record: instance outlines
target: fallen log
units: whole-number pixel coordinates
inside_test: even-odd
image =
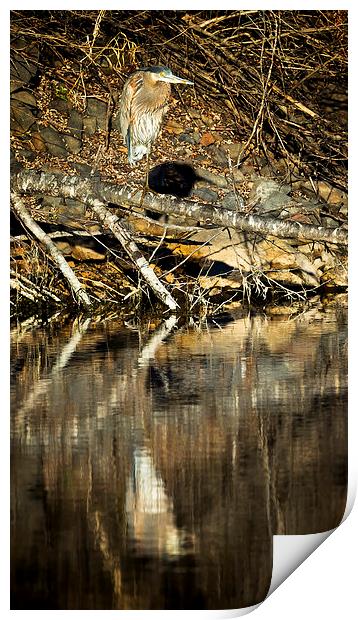
[[[142,190],[135,190],[127,186],[121,186],[83,177],[23,169],[11,178],[13,190],[21,194],[44,194],[66,198],[76,199],[88,204],[96,200],[130,208],[138,207],[164,214],[178,216],[195,220],[204,228],[215,225],[230,228],[241,231],[282,238],[291,238],[303,241],[322,241],[335,244],[348,245],[348,233],[343,227],[329,228],[282,220],[277,218],[246,214],[228,210],[218,205],[209,205],[198,202],[168,197],[162,197],[148,193],[142,201]]]
[[[160,281],[141,252],[136,244],[131,238],[129,231],[123,225],[118,217],[110,212],[101,201],[95,198],[88,197],[86,203],[97,216],[103,225],[107,226],[119,241],[124,249],[157,297],[171,310],[177,309],[178,305],[162,283]]]
[[[89,309],[93,305],[84,288],[60,251],[51,239],[33,219],[29,213],[20,197],[13,191],[11,195],[12,208],[14,212],[23,224],[26,229],[44,246],[59,268],[67,281],[78,303],[82,304]]]

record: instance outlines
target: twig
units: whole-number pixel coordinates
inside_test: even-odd
[[[46,296],[52,299],[57,303],[59,303],[62,301],[56,295],[49,291],[41,287],[41,292],[38,290],[39,286],[35,283],[22,274],[19,273],[12,269],[10,269],[10,275],[16,280],[20,281],[21,284],[26,285],[32,289],[36,295],[45,300]]]

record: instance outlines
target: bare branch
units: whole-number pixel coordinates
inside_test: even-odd
[[[47,250],[56,263],[71,287],[78,302],[89,308],[92,304],[85,290],[68,264],[63,255],[50,238],[33,219],[27,210],[21,199],[16,193],[12,192],[11,194],[12,208],[23,224]]]
[[[248,232],[258,233],[262,235],[270,235],[282,238],[294,238],[300,240],[324,241],[336,244],[348,245],[348,233],[343,227],[331,228],[303,224],[298,222],[286,221],[276,218],[253,215],[244,215],[224,209],[220,206],[213,206],[197,202],[155,196],[148,193],[141,202],[142,191],[134,192],[132,188],[125,186],[120,186],[77,176],[40,172],[32,170],[23,170],[12,178],[14,192],[34,194],[39,193],[67,198],[74,198],[89,204],[95,200],[108,202],[123,206],[134,207],[140,207],[142,202],[143,208],[153,211],[189,218],[196,221],[205,227],[213,225],[226,227]]]
[[[131,239],[129,231],[123,225],[117,216],[113,214],[106,208],[102,202],[97,199],[88,196],[87,200],[87,204],[98,217],[103,224],[108,227],[119,241],[124,249],[146,281],[157,297],[171,310],[176,310],[178,305],[171,295],[160,281],[139,249],[135,242]]]

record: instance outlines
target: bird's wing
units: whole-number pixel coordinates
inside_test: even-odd
[[[124,142],[127,146],[130,138],[129,133],[129,128],[133,120],[133,105],[136,95],[140,88],[143,82],[143,76],[139,73],[134,73],[125,83],[122,92],[120,106],[120,126]]]

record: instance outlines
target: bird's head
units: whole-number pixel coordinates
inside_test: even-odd
[[[175,76],[169,68],[164,66],[152,66],[140,69],[150,74],[151,78],[155,81],[159,81],[176,84],[184,84],[193,85],[194,83],[189,80]]]

